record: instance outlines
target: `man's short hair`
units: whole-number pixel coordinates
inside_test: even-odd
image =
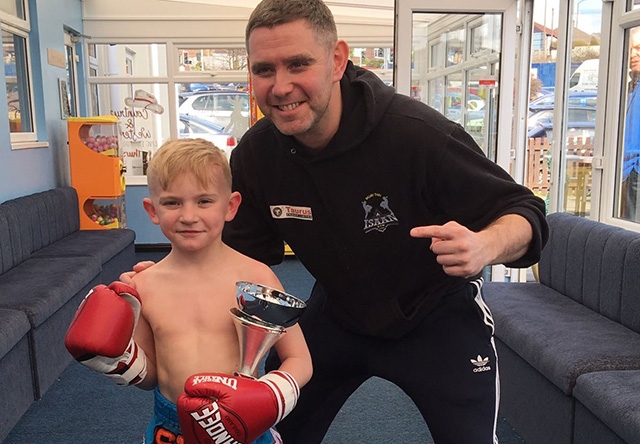
[[[256,6],[251,15],[248,22],[245,33],[245,40],[247,51],[249,48],[249,38],[251,33],[255,28],[264,27],[270,28],[298,20],[305,20],[309,22],[316,36],[329,50],[338,39],[335,21],[331,12],[327,5],[321,0],[263,0]]]

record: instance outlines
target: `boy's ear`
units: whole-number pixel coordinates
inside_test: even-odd
[[[229,200],[227,214],[224,220],[228,222],[234,219],[239,207],[242,200],[241,194],[236,191],[231,193]]]
[[[155,207],[151,199],[149,198],[144,198],[143,201],[143,206],[145,210],[154,224],[159,225],[160,223]]]

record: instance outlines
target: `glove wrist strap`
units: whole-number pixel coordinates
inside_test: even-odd
[[[278,405],[278,415],[276,423],[280,421],[290,413],[296,405],[300,392],[299,386],[295,379],[287,372],[277,370],[268,373],[258,380],[268,385],[272,390],[275,393]]]
[[[109,358],[102,356],[95,356],[90,359],[79,361],[84,365],[103,374],[112,380],[118,385],[136,385],[143,381],[147,373],[147,360],[144,350],[140,347],[131,339],[127,348],[124,354],[117,358]]]

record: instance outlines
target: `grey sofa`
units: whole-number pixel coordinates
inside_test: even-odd
[[[10,200],[0,204],[0,442],[4,439],[32,402],[39,399],[68,365],[72,358],[64,347],[64,336],[75,311],[90,288],[99,283],[108,283],[117,279],[122,271],[131,269],[135,261],[135,234],[131,229],[79,231],[79,214],[77,193],[72,187],[62,187]]]
[[[486,283],[483,291],[486,301],[494,316],[501,382],[501,413],[529,444],[544,443],[640,443],[640,234],[564,213],[555,213],[548,216],[550,236],[539,263],[539,283]]]

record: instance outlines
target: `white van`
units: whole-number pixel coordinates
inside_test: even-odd
[[[600,59],[591,59],[583,62],[575,71],[571,76],[569,82],[569,87],[570,91],[597,91],[598,73]]]

